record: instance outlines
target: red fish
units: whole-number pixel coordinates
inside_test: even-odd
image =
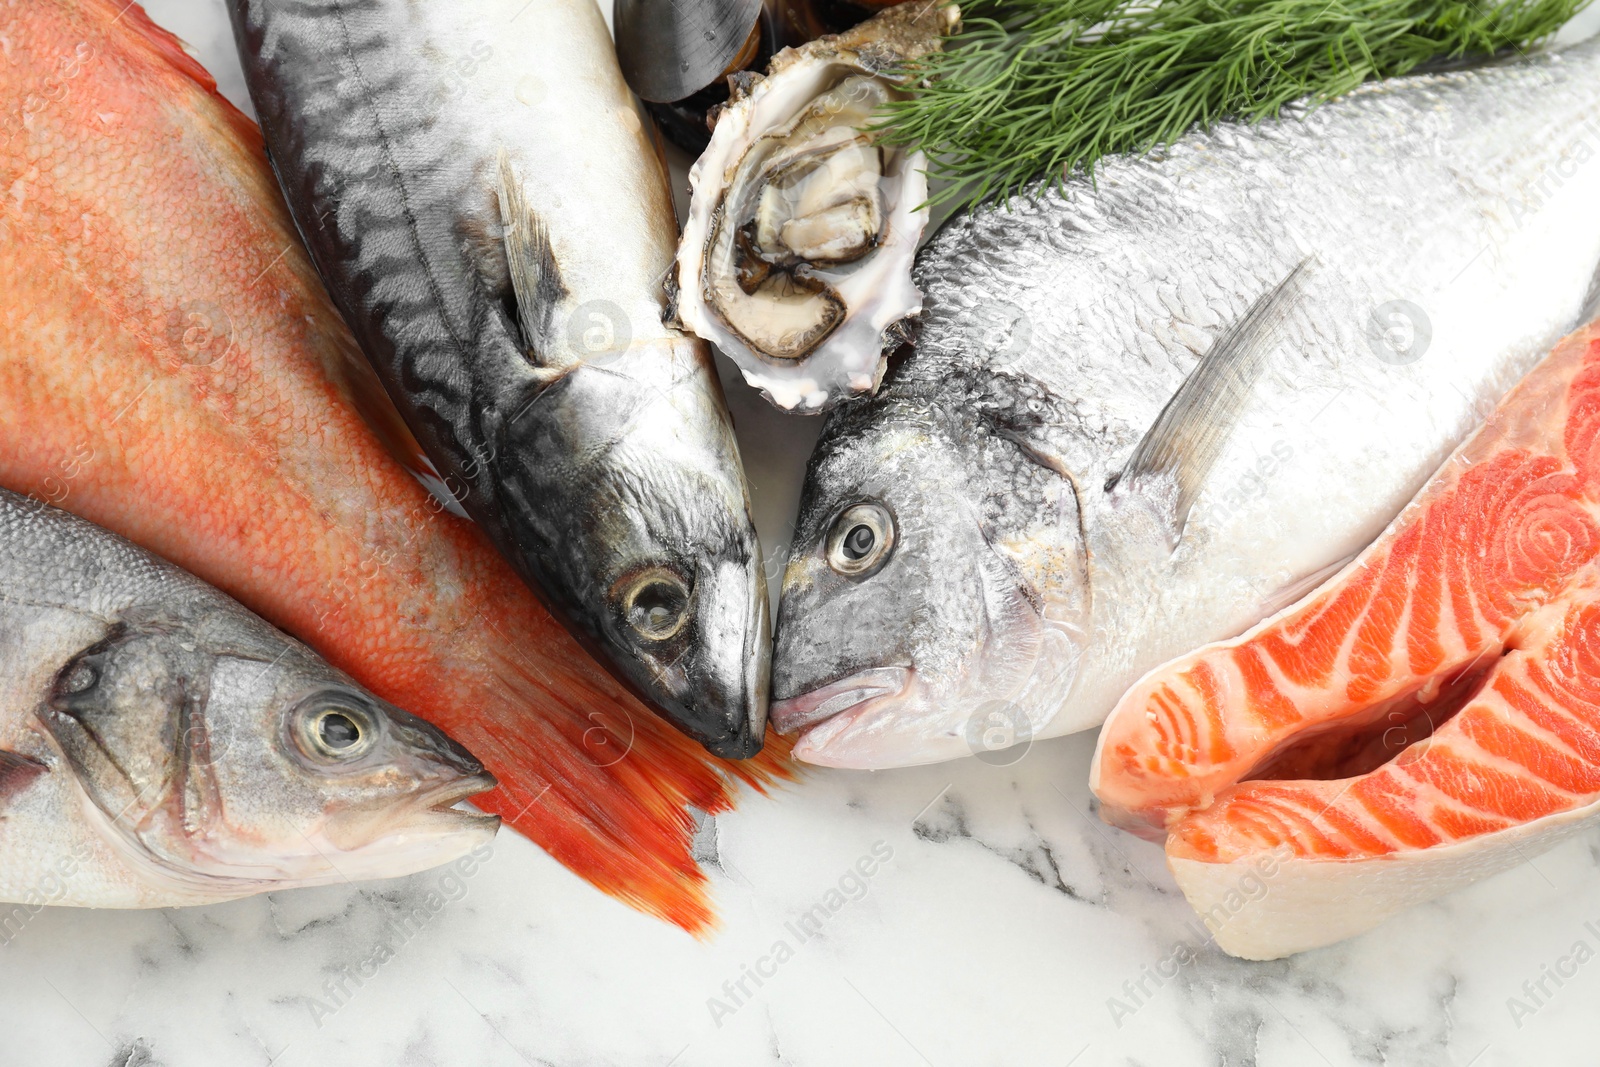
[[[1125,696],[1102,733],[1092,781],[1108,820],[1165,839],[1169,866],[1226,951],[1253,958],[1273,958],[1359,933],[1402,909],[1522,861],[1600,815],[1600,470],[1600,324],[1568,337],[1503,402],[1375,544],[1311,598],[1235,640],[1204,648],[1150,673]]]
[[[425,462],[381,395],[301,248],[264,155],[257,127],[218,95],[210,76],[136,6],[120,0],[30,1],[0,8],[0,100],[8,116],[0,162],[0,484],[59,504],[180,564],[306,642],[379,695],[440,725],[477,753],[503,785],[480,802],[603,890],[694,931],[710,923],[703,876],[689,856],[690,808],[725,810],[737,780],[760,784],[783,772],[780,754],[737,766],[708,756],[653,715],[585,655],[471,525],[443,511],[394,456]]]

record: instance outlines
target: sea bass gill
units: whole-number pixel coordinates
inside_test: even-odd
[[[452,807],[495,784],[477,761],[434,727],[362,691],[345,675],[202,582],[102,529],[37,501],[0,493],[0,793],[0,900],[98,907],[162,907],[208,903],[276,889],[405,875],[457,858],[492,839],[500,819]]]
[[[210,79],[171,37],[125,0],[0,2],[0,106],[18,117],[0,136],[0,485],[56,503],[178,564],[307,644],[377,695],[444,728],[485,763],[501,787],[477,800],[589,881],[635,905],[697,930],[712,920],[703,876],[691,856],[692,807],[711,812],[730,806],[734,781],[763,779],[776,757],[724,764],[646,709],[578,646],[472,524],[444,512],[390,452],[422,462],[306,258],[264,156],[257,128],[218,96]]]
[[[760,749],[766,724],[770,636],[765,579],[731,425],[706,345],[663,325],[663,280],[673,261],[676,233],[667,177],[648,124],[622,79],[596,0],[327,0],[228,0],[245,73],[277,173],[313,259],[401,412],[465,510],[583,640],[682,730],[720,755],[743,758]]]
[[[925,322],[914,353],[892,368],[878,396],[832,414],[810,465],[776,629],[773,716],[780,730],[800,734],[795,755],[819,763],[867,768],[929,762],[1098,725],[1128,686],[1149,668],[1206,641],[1233,635],[1288,602],[1371,541],[1502,394],[1582,315],[1600,252],[1600,47],[1588,44],[1560,53],[1365,86],[1330,104],[1255,126],[1225,125],[1143,158],[1113,159],[1096,176],[953,219],[920,255],[916,277],[926,296]]]

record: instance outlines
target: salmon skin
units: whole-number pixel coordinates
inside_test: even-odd
[[[664,325],[664,277],[672,265],[676,232],[667,176],[648,123],[625,85],[596,0],[229,0],[247,82],[291,210],[329,290],[396,404],[463,507],[581,640],[672,722],[720,756],[748,757],[760,749],[765,732],[770,651],[767,586],[731,424],[706,343]]]
[[[1169,865],[1194,908],[1219,920],[1213,930],[1222,949],[1248,958],[1275,958],[1360,933],[1401,910],[1520,862],[1600,818],[1600,505],[1600,325],[1593,324],[1565,340],[1513,390],[1370,549],[1307,600],[1232,641],[1211,645],[1152,672],[1129,691],[1105,725],[1091,779],[1107,821],[1165,838]],[[1252,900],[1238,894],[1252,871],[1267,889]]]
[[[482,804],[603,890],[694,930],[711,921],[702,876],[690,855],[691,808],[726,809],[735,780],[762,781],[776,764],[724,765],[663,723],[587,657],[472,525],[443,511],[390,452],[423,462],[330,303],[284,209],[255,126],[216,94],[212,81],[171,36],[123,1],[17,2],[0,5],[7,60],[0,68],[0,97],[9,115],[0,160],[0,483],[80,514],[181,565],[305,642],[380,697],[440,725],[473,751],[502,783]]]

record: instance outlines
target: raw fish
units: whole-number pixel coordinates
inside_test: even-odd
[[[1251,958],[1274,958],[1358,934],[1403,910],[1526,860],[1600,819],[1600,462],[1600,328],[1591,326],[1568,338],[1507,397],[1484,426],[1459,449],[1377,543],[1308,600],[1233,640],[1204,648],[1148,674],[1121,701],[1103,729],[1091,779],[1108,820],[1166,838],[1167,858],[1181,888],[1227,952]],[[1264,892],[1240,893],[1253,872]]]
[[[302,249],[251,122],[216,95],[212,81],[172,37],[123,0],[48,1],[5,8],[0,28],[9,56],[0,67],[0,101],[14,116],[0,150],[0,483],[81,515],[184,567],[307,644],[378,696],[442,727],[477,755],[501,785],[478,801],[591,882],[639,907],[697,930],[710,921],[704,877],[690,856],[691,812],[726,809],[735,780],[762,780],[777,763],[721,763],[659,719],[581,651],[473,525],[445,512],[393,455],[420,469],[426,463],[377,386]]]

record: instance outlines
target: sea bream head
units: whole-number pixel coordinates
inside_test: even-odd
[[[1147,427],[1112,423],[1050,380],[1064,376],[1038,362],[1070,347],[1048,332],[1077,319],[1045,297],[1029,311],[998,299],[977,307],[934,306],[916,353],[890,369],[879,397],[849,403],[830,419],[810,467],[782,595],[774,660],[773,718],[780,732],[800,734],[793,753],[808,762],[866,768],[936,761],[972,754],[998,763],[1021,757],[997,755],[1048,733],[1069,701],[1098,706],[1132,660],[1156,598],[1148,589],[1183,558],[1173,555],[1193,502],[1270,353],[1283,318],[1299,297],[1315,266],[1308,257],[1257,298],[1211,348]],[[1019,324],[1035,323],[1033,363],[1012,358]]]
[[[995,377],[974,394],[950,380],[930,390],[896,390],[872,401],[849,401],[830,422],[811,462],[780,603],[774,659],[773,721],[783,733],[800,733],[794,754],[810,762],[854,768],[934,761],[1000,750],[1033,737],[1072,685],[1090,601],[1085,544],[1076,484],[1031,453],[1020,435],[1030,420],[1026,382]]]
[[[146,900],[197,902],[228,899],[266,890],[410,874],[457,858],[492,839],[500,819],[455,806],[496,783],[475,758],[435,727],[369,694],[306,648],[209,590],[166,606],[134,607],[58,670],[37,713],[83,797],[82,809]]]

